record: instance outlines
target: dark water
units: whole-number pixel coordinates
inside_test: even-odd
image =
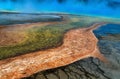
[[[62,12],[72,14],[81,14],[98,15],[113,17],[120,18],[120,0],[0,0],[0,11],[15,11],[27,13],[32,13],[41,12],[45,13],[43,12]]]
[[[120,34],[120,24],[109,24],[102,26],[99,28],[93,31],[97,37],[102,36],[106,36],[112,34]]]
[[[51,22],[56,21],[54,22],[58,21],[62,21],[62,17],[60,16],[54,15],[50,14],[52,15],[48,14],[41,14],[43,15],[39,14],[28,14],[20,13],[22,14],[18,13],[0,13],[0,25],[4,25],[15,24],[22,24],[27,23],[31,23],[35,22],[33,23],[38,22]]]

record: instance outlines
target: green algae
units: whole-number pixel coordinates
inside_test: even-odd
[[[2,59],[15,56],[18,55],[19,55],[31,52],[39,50],[41,50],[54,47],[58,46],[62,44],[62,41],[64,34],[68,29],[75,28],[75,27],[70,24],[61,24],[63,25],[59,24],[61,25],[51,25],[35,28],[33,28],[26,31],[27,35],[28,35],[26,41],[23,42],[19,44],[7,46],[0,47],[0,59]]]
[[[49,49],[47,48],[52,48],[58,46],[62,44],[63,36],[64,38],[64,33],[71,29],[77,28],[88,27],[94,23],[97,22],[116,22],[115,20],[111,20],[103,18],[92,17],[78,16],[71,16],[69,17],[69,21],[68,23],[54,24],[49,25],[41,27],[32,28],[25,31],[25,34],[26,32],[28,38],[23,42],[19,44],[13,45],[2,47],[0,47],[0,59],[4,59],[6,58],[15,56],[23,54],[28,53],[35,51]]]

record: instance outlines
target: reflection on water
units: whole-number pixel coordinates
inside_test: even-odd
[[[31,13],[36,12],[63,12],[67,13],[80,14],[89,14],[100,15],[107,16],[116,17],[120,17],[120,0],[95,0],[93,3],[93,0],[0,0],[0,11],[13,11],[26,12],[28,13],[33,12]]]

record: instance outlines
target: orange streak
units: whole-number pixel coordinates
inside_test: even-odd
[[[92,26],[87,28],[77,29],[71,30],[67,32],[64,36],[63,44],[60,46],[56,48],[44,50],[45,51],[32,52],[32,53],[19,56],[12,58],[10,58],[3,60],[0,61],[0,79],[16,79],[29,76],[40,71],[41,71],[58,67],[67,65],[79,60],[82,59],[90,57],[94,57],[98,58],[103,61],[106,61],[105,57],[101,54],[100,53],[97,46],[98,39],[95,36],[93,32],[94,29],[103,24],[103,23],[97,23]]]

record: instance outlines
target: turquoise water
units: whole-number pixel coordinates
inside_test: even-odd
[[[33,13],[40,12],[44,13],[49,12],[49,13],[54,12],[60,12],[64,13],[77,14],[82,14],[93,15],[106,16],[111,17],[120,18],[120,0],[0,0],[0,11],[14,11],[26,13]]]

